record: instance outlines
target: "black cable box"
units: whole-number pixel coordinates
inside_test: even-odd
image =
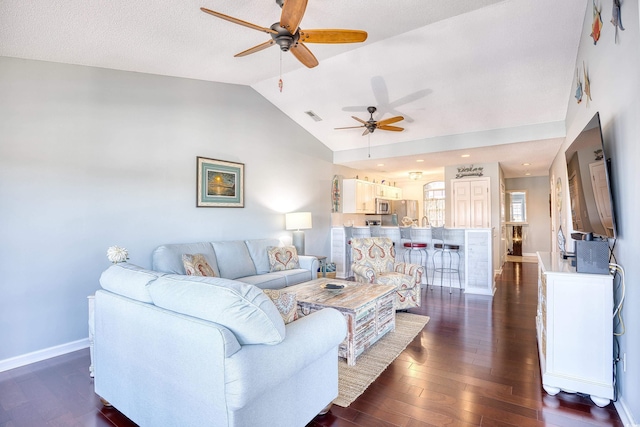
[[[609,274],[609,245],[607,240],[578,240],[575,247],[576,259],[576,272],[581,273]]]

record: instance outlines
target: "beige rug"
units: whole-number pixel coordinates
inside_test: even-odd
[[[332,403],[342,407],[347,407],[359,396],[363,393],[366,389],[407,346],[424,327],[428,323],[430,317],[408,313],[396,313],[396,330],[388,333],[372,346],[357,357],[355,366],[348,366],[345,359],[339,358],[339,395]]]

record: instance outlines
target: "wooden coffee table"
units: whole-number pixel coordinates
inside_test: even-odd
[[[315,280],[288,287],[282,291],[290,293],[295,293],[300,310],[305,315],[318,310],[329,307],[339,310],[346,317],[348,330],[347,336],[339,348],[339,356],[345,358],[348,365],[355,365],[357,356],[387,333],[395,329],[395,286],[364,284],[336,279],[320,278]],[[321,287],[327,283],[343,284],[345,288],[341,290],[326,290]]]

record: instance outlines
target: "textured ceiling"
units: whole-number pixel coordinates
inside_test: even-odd
[[[416,167],[413,162],[426,152],[443,165],[461,163],[458,149],[474,149],[468,162],[501,161],[507,177],[524,175],[522,156],[530,147],[503,143],[499,149],[482,150],[492,142],[474,143],[484,131],[528,128],[528,132],[514,132],[507,142],[525,142],[551,152],[526,169],[533,175],[545,174],[563,135],[548,132],[546,124],[563,122],[571,93],[577,47],[588,0],[405,0],[394,2],[378,0],[309,0],[300,28],[343,28],[365,30],[369,35],[365,43],[341,45],[307,44],[321,64],[311,70],[301,65],[291,53],[281,53],[276,46],[239,59],[232,55],[268,40],[269,35],[204,14],[198,8],[205,7],[266,28],[279,20],[280,8],[273,0],[131,1],[120,0],[106,1],[54,0],[36,3],[19,0],[0,1],[0,55],[247,85],[254,89],[336,153],[336,161],[351,166],[373,168],[386,157],[386,173],[399,176]],[[366,106],[377,106],[376,120],[403,114],[403,132],[376,131],[369,137],[361,137],[362,129],[337,130],[333,128],[358,125],[351,115],[367,120]],[[464,143],[434,151],[432,141],[458,134]],[[316,123],[304,112],[312,111],[323,120]],[[280,74],[285,85],[281,93],[277,87]]]

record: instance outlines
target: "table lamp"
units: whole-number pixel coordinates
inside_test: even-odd
[[[285,216],[287,230],[294,230],[292,241],[299,255],[304,255],[305,251],[305,240],[304,231],[301,230],[312,228],[312,217],[311,212],[295,212],[293,213],[287,213]]]

